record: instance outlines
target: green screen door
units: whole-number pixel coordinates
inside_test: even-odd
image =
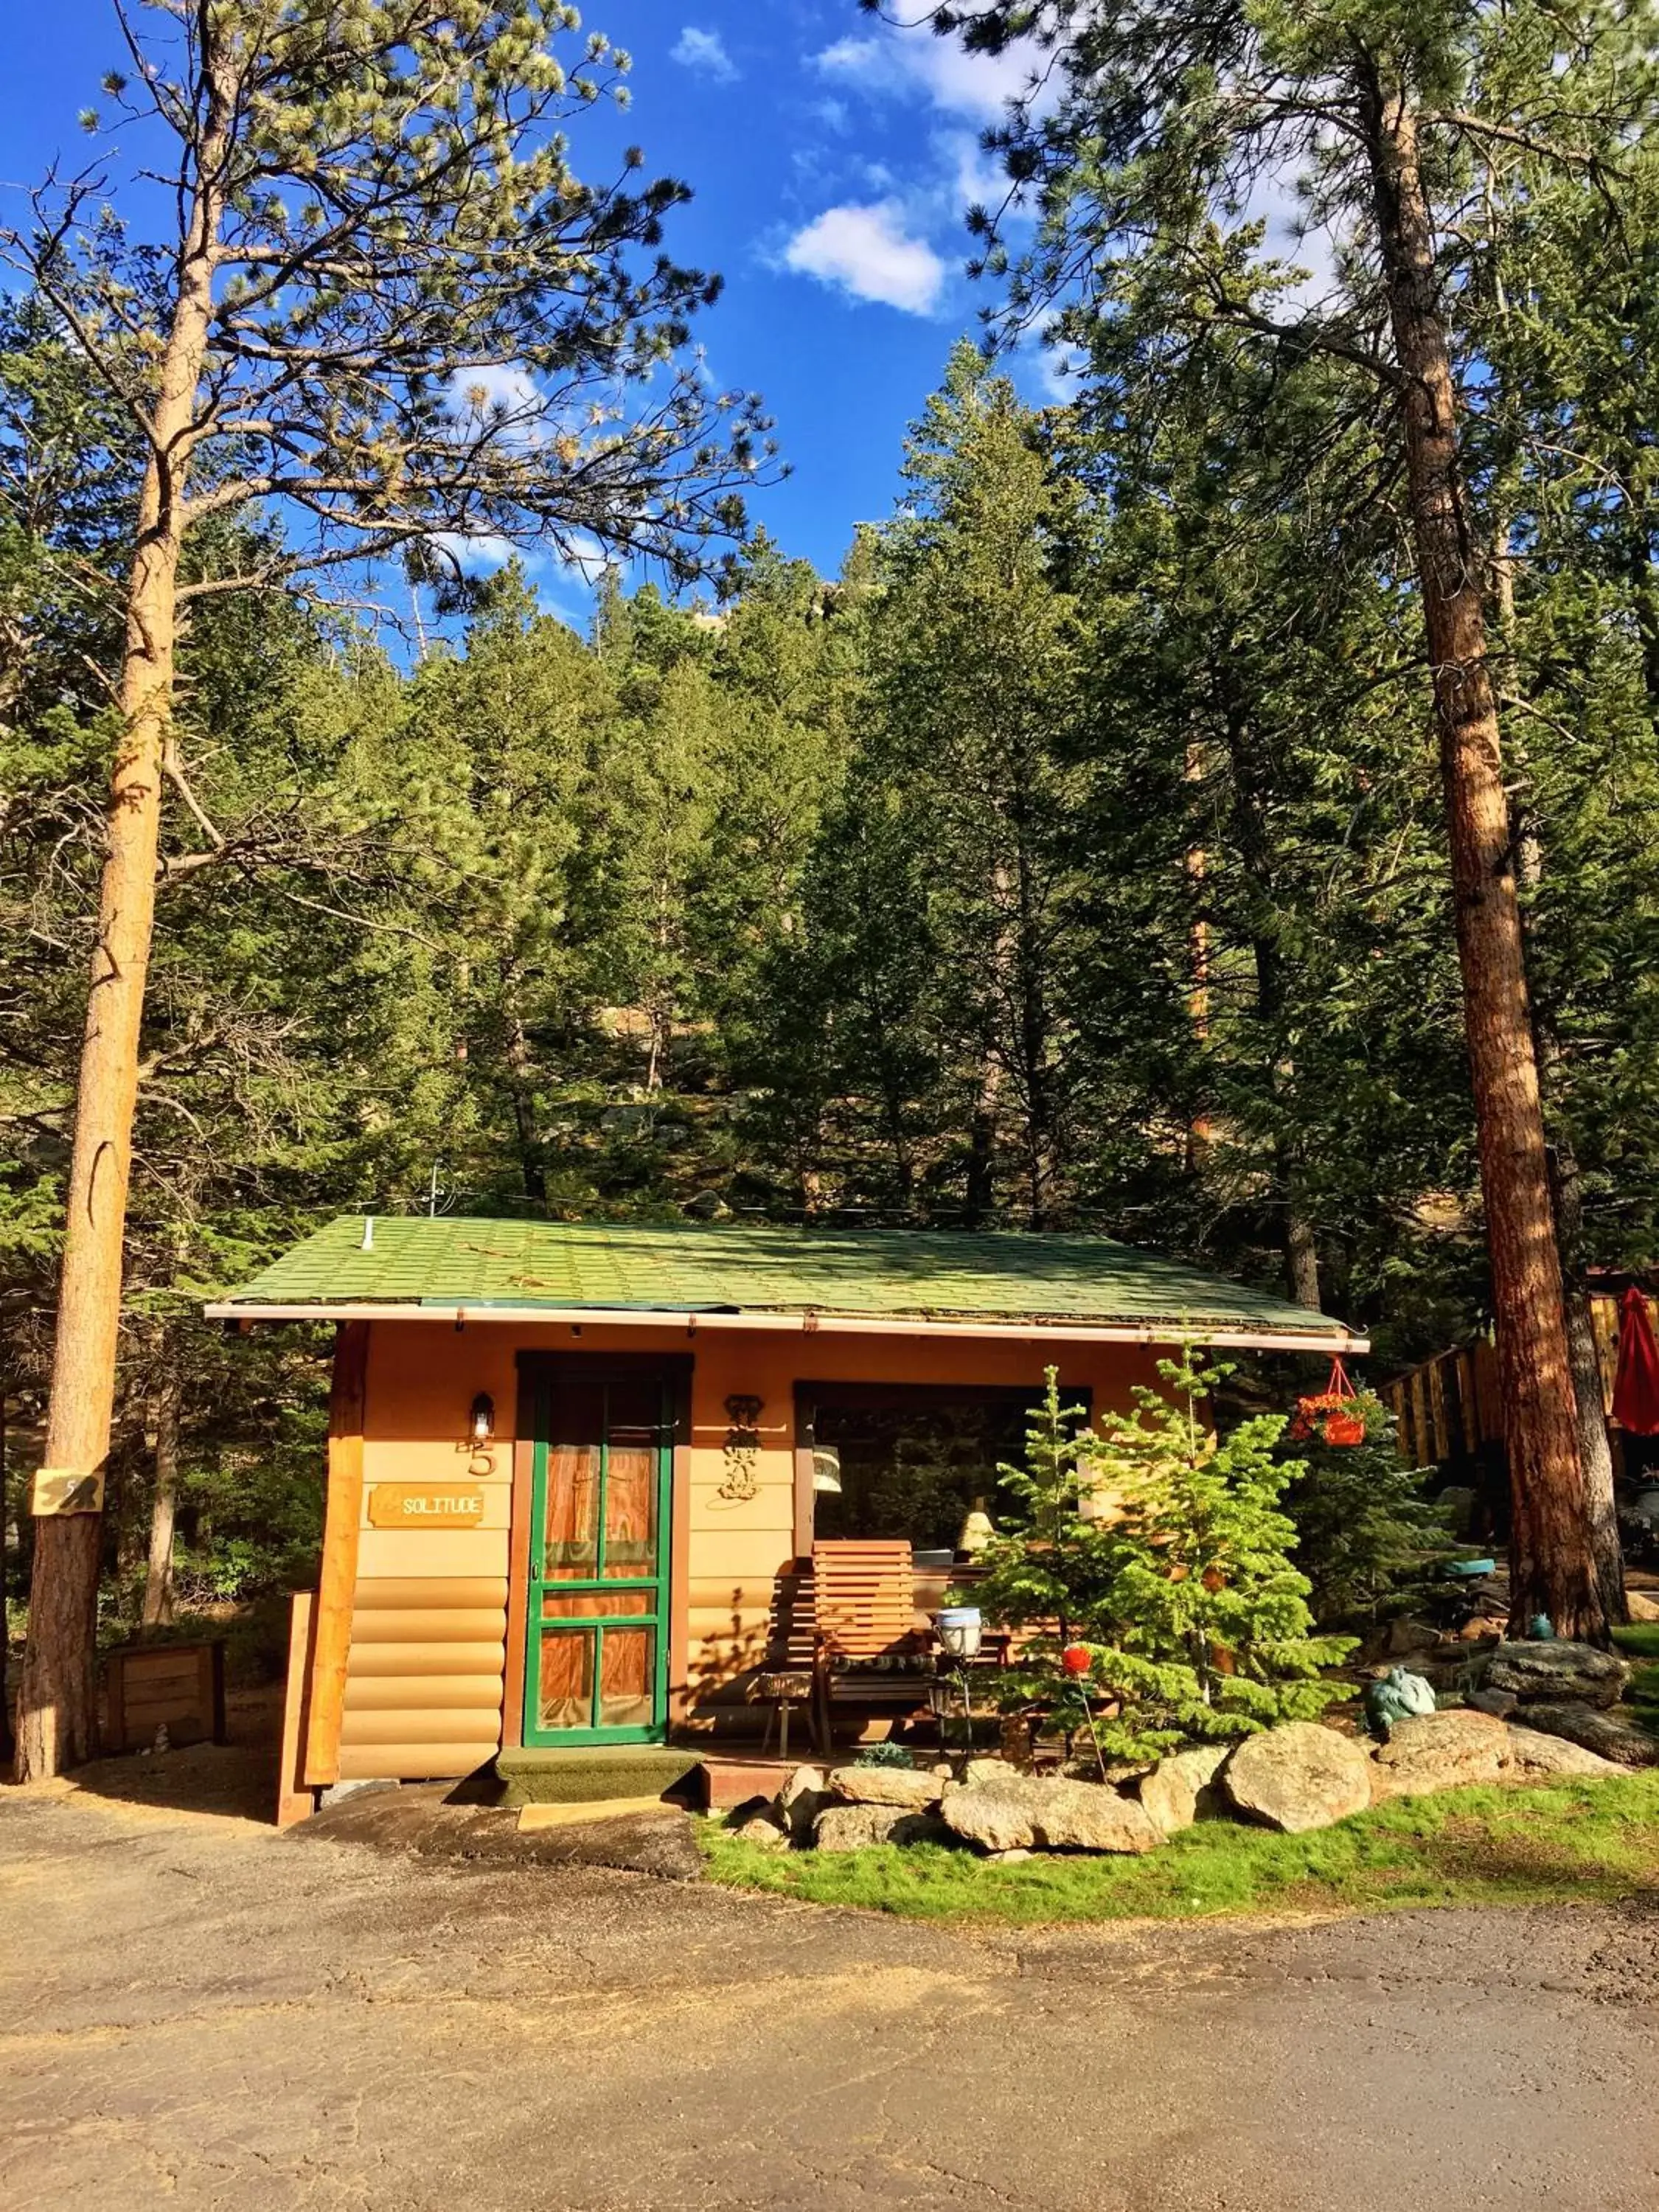
[[[573,1366],[541,1380],[533,1474],[525,1741],[539,1745],[639,1741],[661,1738],[666,1723],[668,1516],[674,1414],[673,1379],[659,1372]]]

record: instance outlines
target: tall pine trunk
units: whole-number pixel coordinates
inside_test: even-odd
[[[9,1762],[15,1755],[8,1680],[9,1650],[7,1607],[9,1586],[8,1563],[8,1469],[6,1402],[3,1389],[0,1389],[0,1761]]]
[[[1601,1364],[1583,1273],[1582,1179],[1572,1145],[1558,1126],[1550,1155],[1551,1189],[1564,1291],[1564,1315],[1572,1376],[1590,1544],[1606,1616],[1611,1624],[1629,1620],[1611,1444],[1607,1423]],[[1542,1100],[1547,1109],[1559,1103],[1563,1071],[1563,1047],[1557,1023],[1546,1000],[1534,1003],[1534,1035]],[[1520,883],[1528,892],[1535,892],[1544,878],[1545,849],[1536,825],[1522,813],[1517,818],[1516,842]],[[1495,564],[1498,619],[1507,647],[1514,621],[1513,565],[1504,550]]]
[[[172,707],[183,495],[213,304],[212,286],[220,214],[220,174],[230,118],[227,89],[214,86],[167,344],[159,368],[127,599],[119,703],[122,723],[106,811],[106,846],[80,1070],[45,1455],[47,1468],[86,1475],[102,1469],[108,1453],[116,1378],[126,1210],[143,1006],[155,902],[162,763]],[[96,1745],[96,1613],[102,1515],[82,1513],[41,1518],[36,1530],[27,1643],[20,1682],[15,1771],[20,1782],[47,1778],[93,1754]]]
[[[173,1551],[178,1486],[179,1390],[176,1380],[169,1376],[162,1382],[155,1401],[154,1486],[141,1624],[146,1630],[171,1625],[173,1615]]]
[[[1582,1184],[1577,1162],[1571,1146],[1559,1139],[1554,1152],[1554,1193],[1565,1279],[1565,1316],[1575,1392],[1590,1542],[1605,1612],[1609,1623],[1622,1624],[1629,1620],[1622,1543],[1619,1528],[1613,1464],[1603,1394],[1602,1376],[1589,1300],[1582,1273]],[[1547,1072],[1549,1062],[1547,1035],[1542,1039]]]
[[[1371,177],[1395,350],[1402,377],[1408,484],[1440,746],[1468,1046],[1476,1121],[1512,1508],[1510,1569],[1512,1626],[1547,1613],[1559,1634],[1604,1640],[1607,1625],[1591,1550],[1510,824],[1481,598],[1484,553],[1474,533],[1458,468],[1456,400],[1441,307],[1432,230],[1419,168],[1415,116],[1402,93],[1376,84],[1366,104]]]

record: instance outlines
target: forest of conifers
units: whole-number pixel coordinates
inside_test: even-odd
[[[611,571],[585,634],[539,608],[524,568],[391,562],[364,592],[200,591],[183,630],[137,1115],[108,1542],[136,1575],[158,1454],[179,1480],[188,1559],[214,1589],[252,1588],[314,1535],[320,1364],[303,1342],[226,1347],[197,1320],[202,1299],[334,1212],[410,1210],[1090,1228],[1200,1259],[1370,1325],[1385,1364],[1440,1347],[1483,1322],[1486,1264],[1436,737],[1413,558],[1399,394],[1358,342],[1262,344],[1249,302],[1295,319],[1271,270],[1209,325],[1154,252],[1090,343],[1075,400],[1034,409],[1006,366],[958,344],[907,441],[901,498],[821,577],[763,529],[686,591]],[[1628,164],[1609,252],[1605,179],[1582,162],[1466,189],[1444,306],[1462,387],[1466,486],[1490,628],[1565,1255],[1571,1273],[1650,1260],[1659,1184],[1659,591],[1652,491],[1659,399],[1659,210],[1650,172]],[[0,1318],[13,1427],[27,1429],[43,1401],[112,732],[120,608],[91,585],[128,561],[137,480],[131,447],[52,312],[20,292],[0,312]],[[199,586],[276,560],[285,518],[245,509],[192,532],[185,572]]]

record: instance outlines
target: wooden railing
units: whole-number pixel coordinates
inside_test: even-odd
[[[1496,1357],[1489,1337],[1444,1352],[1381,1386],[1377,1393],[1396,1418],[1401,1449],[1415,1466],[1424,1468],[1475,1454],[1487,1441],[1502,1443],[1502,1415]],[[1618,1298],[1598,1292],[1589,1299],[1601,1378],[1604,1417],[1611,1413],[1618,1345]],[[1659,1303],[1649,1298],[1650,1315],[1659,1321]]]

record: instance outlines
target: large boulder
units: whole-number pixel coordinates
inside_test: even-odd
[[[1374,1802],[1497,1781],[1510,1752],[1509,1733],[1502,1719],[1483,1711],[1454,1709],[1400,1720],[1391,1725],[1389,1738],[1372,1753],[1371,1794]]]
[[[1577,1641],[1502,1641],[1493,1651],[1484,1672],[1484,1687],[1511,1692],[1525,1705],[1540,1699],[1607,1708],[1619,1701],[1630,1675],[1628,1667],[1617,1655]]]
[[[1520,1701],[1512,1692],[1482,1687],[1468,1692],[1467,1702],[1470,1708],[1505,1720],[1519,1708]]]
[[[1659,1601],[1651,1593],[1632,1589],[1626,1592],[1626,1602],[1629,1620],[1634,1624],[1659,1622]]]
[[[1196,1817],[1224,1814],[1227,1808],[1215,1778],[1233,1748],[1231,1741],[1194,1747],[1166,1757],[1140,1778],[1133,1791],[1163,1834],[1167,1836],[1191,1825]]]
[[[832,1796],[846,1802],[921,1809],[937,1803],[945,1785],[942,1778],[913,1768],[856,1764],[835,1769],[829,1778]]]
[[[731,1832],[741,1840],[767,1850],[782,1850],[789,1847],[791,1841],[790,1832],[769,1810],[753,1814],[734,1825]]]
[[[1023,1776],[1011,1770],[1005,1779],[947,1789],[940,1808],[943,1819],[954,1833],[994,1853],[1032,1847],[1137,1854],[1154,1849],[1163,1838],[1151,1815],[1141,1804],[1103,1784]]]
[[[1357,1741],[1316,1723],[1291,1723],[1246,1738],[1234,1751],[1222,1771],[1221,1781],[1234,1808],[1249,1820],[1286,1832],[1297,1833],[1324,1827],[1370,1805],[1371,1794],[1371,1762],[1365,1749]]]
[[[819,1812],[832,1801],[829,1788],[829,1770],[822,1765],[803,1765],[793,1771],[774,1800],[774,1813],[798,1844],[810,1841]]]
[[[1010,1762],[994,1756],[975,1756],[966,1759],[959,1779],[969,1787],[996,1786],[1011,1775],[1021,1771]],[[958,1779],[947,1767],[947,1778]]]
[[[1559,1777],[1616,1777],[1630,1773],[1630,1768],[1585,1748],[1576,1742],[1528,1727],[1512,1725],[1507,1729],[1509,1754],[1504,1779],[1518,1782],[1542,1781]]]
[[[1167,1837],[1193,1826],[1196,1815],[1197,1791],[1191,1778],[1180,1769],[1175,1759],[1167,1759],[1139,1779],[1135,1795],[1162,1836]]]
[[[947,1832],[935,1811],[878,1803],[831,1802],[817,1816],[814,1837],[817,1848],[826,1851],[850,1851],[886,1844],[904,1844],[945,1840]]]
[[[1564,1738],[1601,1757],[1628,1767],[1659,1765],[1659,1741],[1626,1717],[1583,1701],[1528,1701],[1520,1710],[1527,1728]]]

